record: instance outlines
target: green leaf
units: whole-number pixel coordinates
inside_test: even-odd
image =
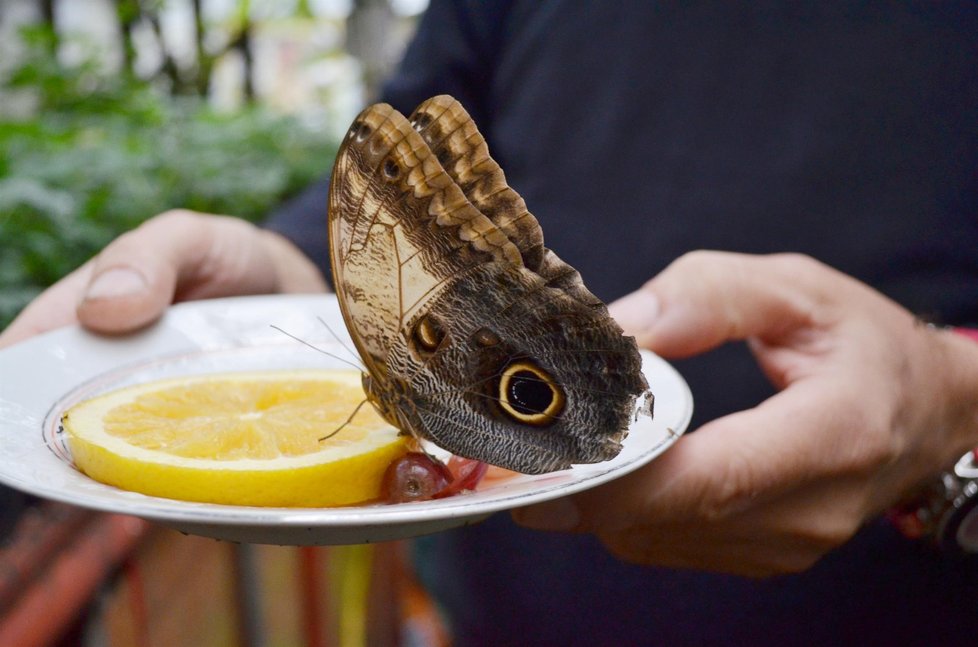
[[[217,114],[200,98],[170,96],[154,84],[125,75],[104,76],[91,64],[65,70],[41,50],[47,41],[36,31],[26,33],[27,43],[38,51],[0,84],[0,94],[15,88],[36,95],[38,110],[27,120],[0,115],[0,327],[5,327],[20,308],[43,289],[91,257],[116,236],[165,209],[181,207],[260,220],[277,204],[329,170],[338,144],[328,134],[294,118],[274,114],[253,105],[232,114]]]

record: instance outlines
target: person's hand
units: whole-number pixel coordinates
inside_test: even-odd
[[[712,421],[680,439],[670,450],[641,470],[590,492],[515,511],[515,520],[532,528],[595,533],[616,556],[639,563],[704,569],[759,576],[804,570],[831,549],[845,542],[866,522],[978,444],[978,344],[954,334],[926,327],[901,307],[866,286],[806,257],[787,255],[762,257],[699,251],[678,260],[642,288],[612,305],[612,313],[639,344],[669,358],[697,354],[729,340],[746,339],[758,362],[780,392],[754,408]]]
[[[171,302],[214,297],[277,292],[324,292],[326,284],[318,270],[300,251],[284,238],[232,217],[207,215],[177,209],[157,216],[115,240],[93,259],[48,289],[27,306],[0,336],[0,348],[52,329],[78,322],[97,332],[116,334],[138,329],[156,320]]]

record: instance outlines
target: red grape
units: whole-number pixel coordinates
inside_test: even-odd
[[[399,503],[449,497],[465,490],[473,490],[486,472],[488,465],[479,461],[452,456],[447,465],[422,452],[410,452],[391,463],[384,474],[382,496],[385,503]]]
[[[435,498],[441,498],[453,495],[465,490],[474,490],[488,469],[488,464],[480,461],[459,457],[453,455],[449,460],[447,468],[452,476],[452,480],[445,488],[434,495]]]
[[[410,452],[395,461],[388,467],[383,480],[383,497],[385,502],[398,503],[431,499],[452,481],[452,475],[444,465],[421,452]]]

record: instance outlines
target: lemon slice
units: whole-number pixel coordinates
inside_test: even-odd
[[[166,380],[124,388],[75,405],[62,418],[73,458],[79,469],[97,481],[145,494],[190,501],[240,505],[317,507],[351,505],[379,498],[383,475],[388,465],[407,451],[405,438],[379,416],[370,405],[363,406],[351,422],[333,435],[364,399],[359,372],[341,370],[301,370],[207,375]]]

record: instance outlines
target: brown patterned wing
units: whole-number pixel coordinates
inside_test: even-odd
[[[572,297],[589,306],[604,310],[605,305],[586,288],[578,272],[545,246],[543,234],[537,220],[528,210],[522,197],[507,184],[503,170],[490,155],[487,144],[470,115],[456,99],[447,95],[440,95],[429,99],[417,107],[409,119],[449,175],[462,190],[467,199],[505,233],[519,249],[525,266],[542,277],[548,285],[562,290]]]
[[[387,419],[407,433],[430,440],[453,453],[529,473],[560,469],[575,463],[609,460],[619,452],[638,396],[647,390],[635,341],[625,336],[604,307],[583,285],[578,274],[544,247],[539,225],[516,192],[510,189],[468,114],[451,98],[435,97],[415,112],[418,133],[404,116],[383,103],[366,109],[354,122],[337,155],[329,197],[330,253],[336,291],[347,326],[369,371],[363,382],[369,399]]]
[[[329,197],[330,256],[336,290],[346,324],[369,371],[376,377],[385,375],[388,352],[407,322],[454,277],[479,264],[493,260],[522,267],[521,254],[507,236],[477,209],[472,206],[404,116],[385,103],[366,108],[353,123],[342,144],[334,166]]]

